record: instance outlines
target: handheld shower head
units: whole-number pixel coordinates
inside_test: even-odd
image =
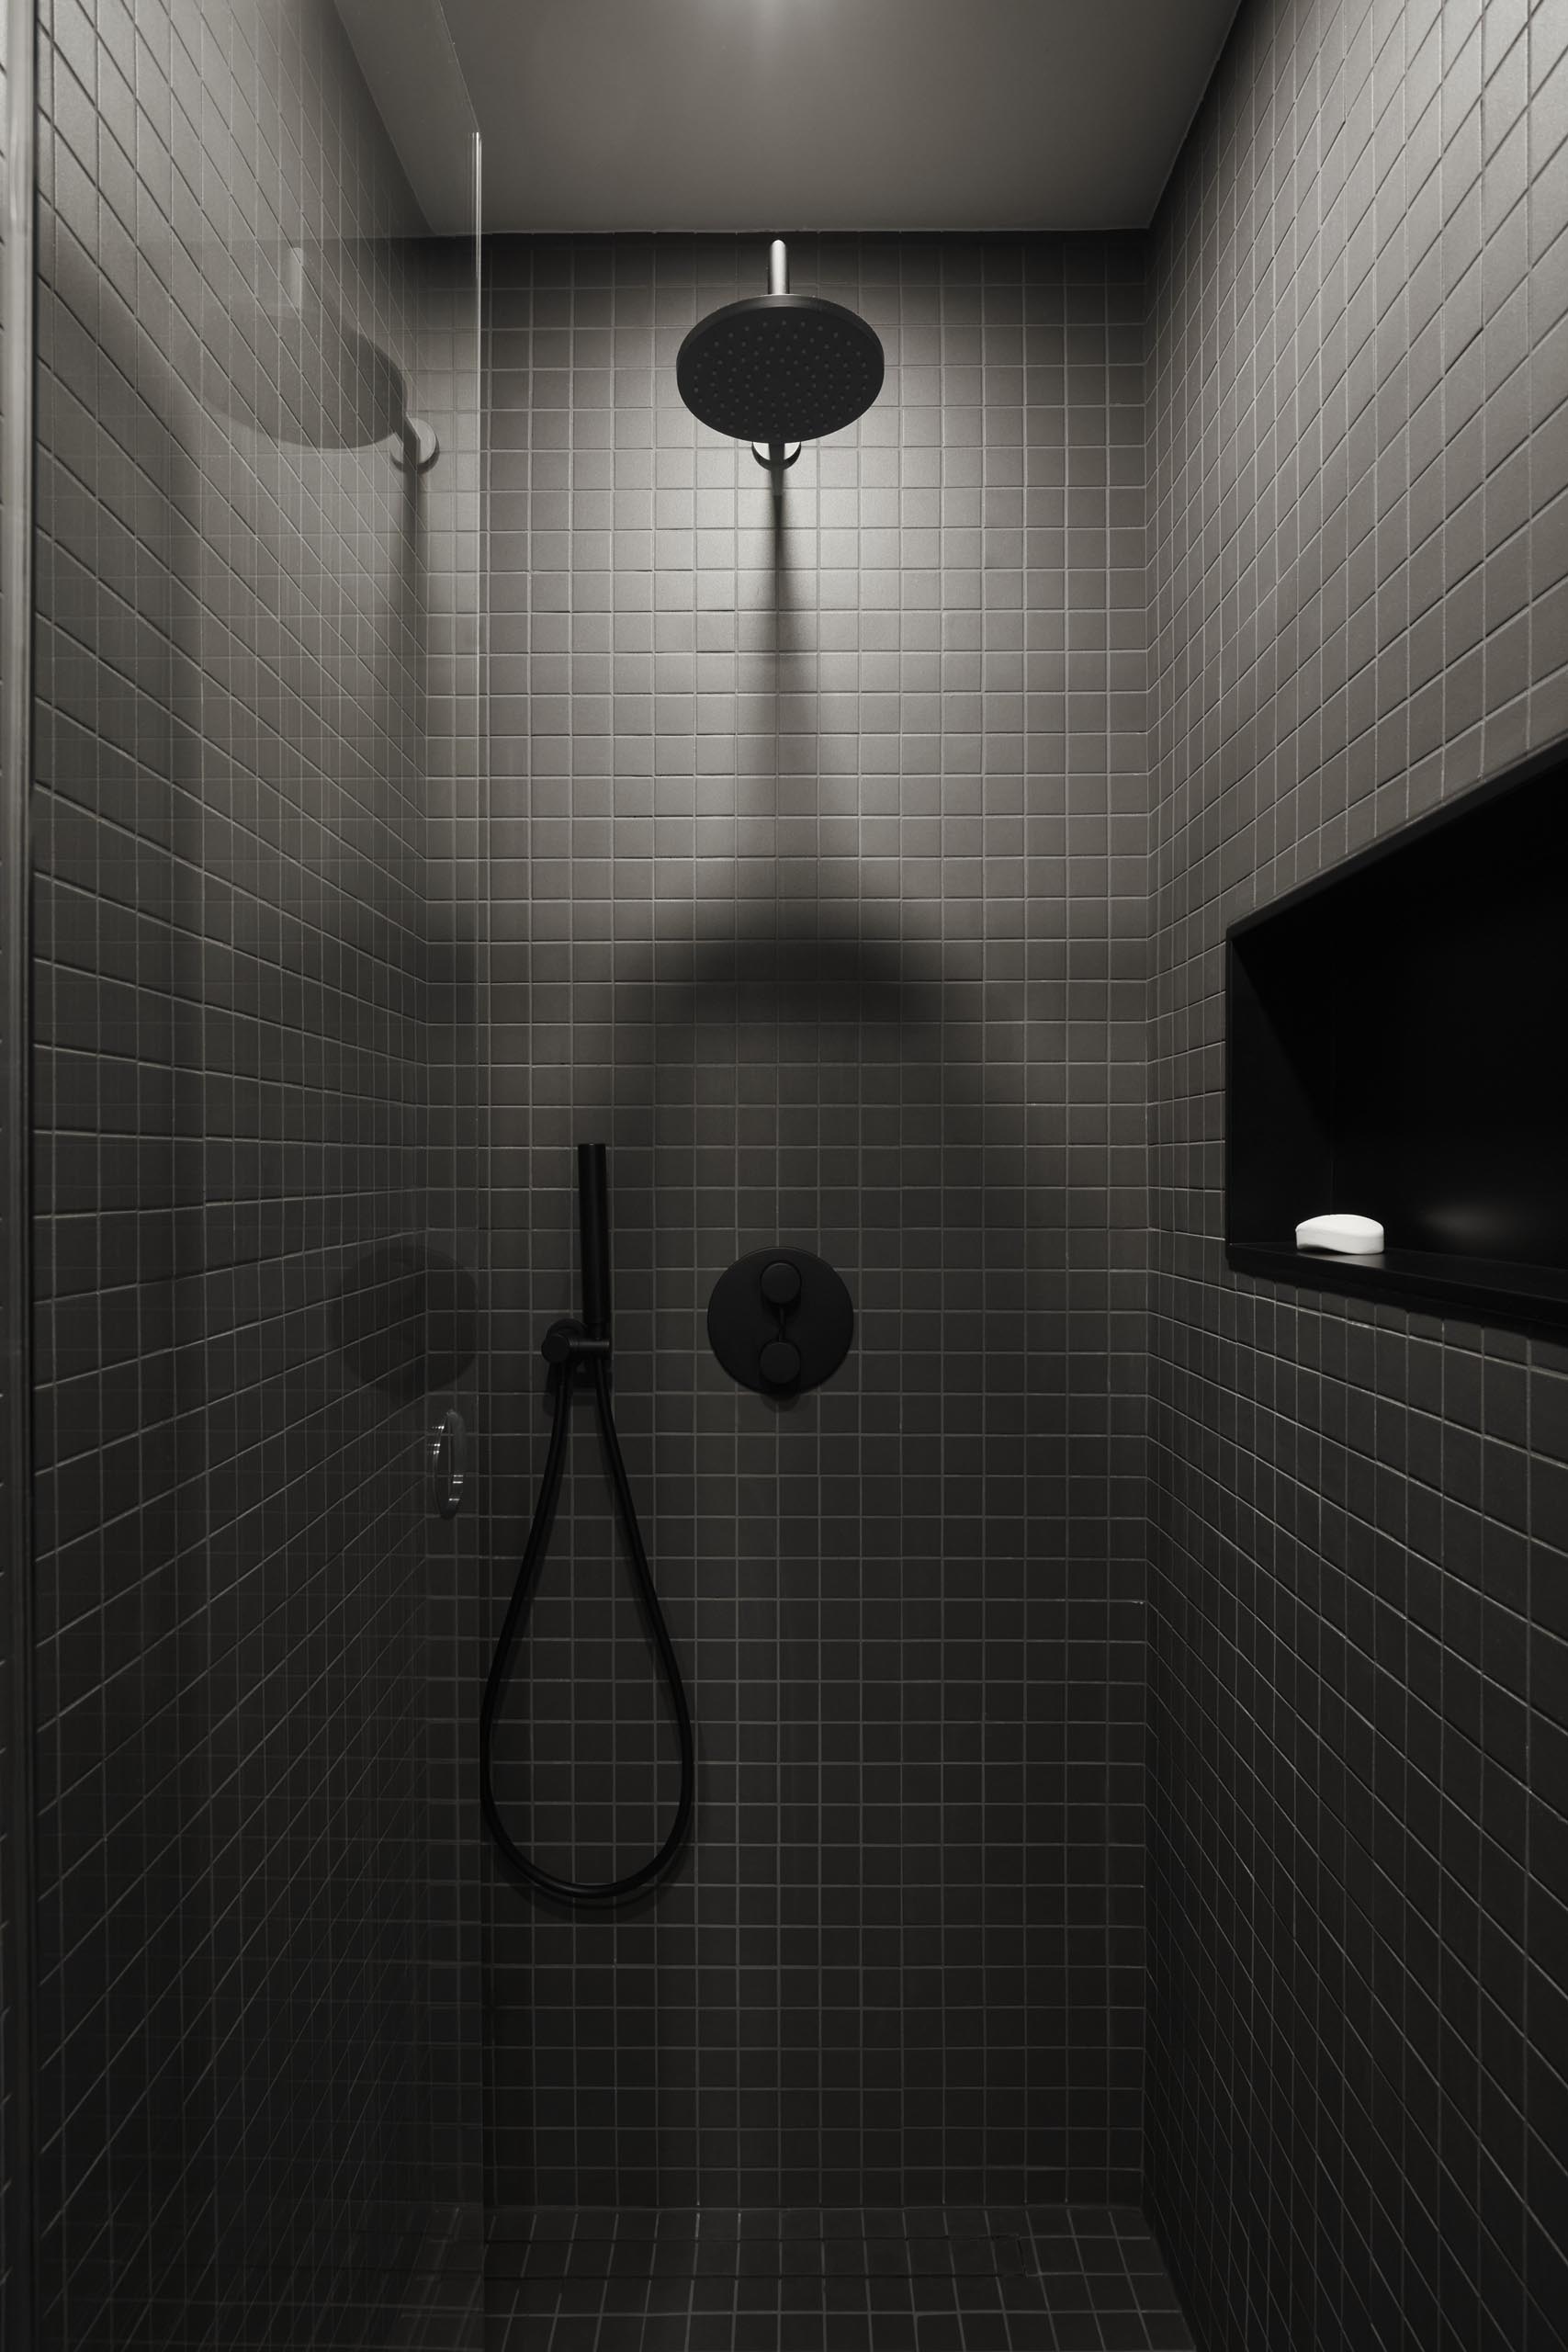
[[[610,1289],[610,1251],[606,1146],[602,1142],[581,1142],[578,1147],[580,1222],[583,1322],[591,1338],[608,1338],[611,1325]]]

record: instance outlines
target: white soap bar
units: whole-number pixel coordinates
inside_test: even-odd
[[[1384,1247],[1384,1227],[1376,1221],[1358,1215],[1332,1214],[1314,1216],[1298,1225],[1295,1235],[1297,1248],[1322,1250],[1337,1253],[1358,1255],[1381,1253]]]

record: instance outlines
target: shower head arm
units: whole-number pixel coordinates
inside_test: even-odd
[[[770,440],[765,446],[753,441],[752,451],[755,460],[768,470],[774,499],[781,497],[784,487],[784,472],[799,458],[801,444]],[[769,245],[768,290],[770,296],[784,296],[791,290],[787,243],[781,238],[773,238]]]

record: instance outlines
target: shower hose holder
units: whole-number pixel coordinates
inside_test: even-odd
[[[581,1324],[571,1318],[560,1318],[549,1325],[541,1345],[541,1355],[554,1371],[569,1367],[573,1369],[599,1361],[609,1362],[613,1352],[611,1338],[590,1334]]]

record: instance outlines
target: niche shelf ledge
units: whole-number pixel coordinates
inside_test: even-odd
[[[1372,1297],[1424,1311],[1556,1334],[1568,1333],[1568,745],[1558,743],[1231,926],[1226,934],[1225,1250],[1233,1269],[1292,1286]],[[1333,1210],[1379,1218],[1388,1238],[1382,1253],[1353,1258],[1296,1248],[1296,1224]]]

